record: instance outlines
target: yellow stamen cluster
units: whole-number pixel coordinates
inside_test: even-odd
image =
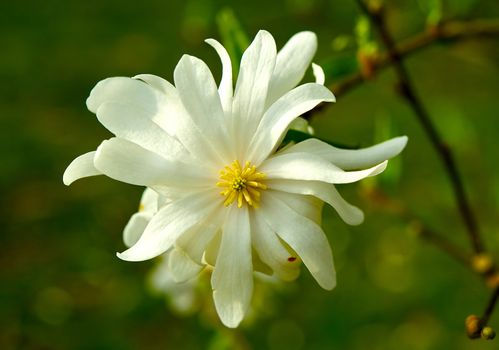
[[[216,184],[219,187],[225,188],[220,194],[227,197],[226,198],[223,205],[227,206],[231,205],[235,200],[240,209],[245,201],[250,206],[257,207],[260,199],[260,190],[264,190],[268,187],[260,181],[265,178],[265,174],[256,171],[256,166],[252,165],[248,160],[243,168],[237,159],[231,165],[226,167],[220,171],[220,177],[221,181]]]

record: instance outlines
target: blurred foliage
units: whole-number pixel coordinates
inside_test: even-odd
[[[387,173],[373,181],[338,187],[349,200],[366,210],[366,222],[358,227],[347,227],[330,208],[324,208],[324,227],[334,251],[339,283],[332,293],[320,289],[304,268],[298,282],[275,285],[263,282],[255,294],[252,314],[236,332],[223,328],[214,316],[209,286],[205,292],[202,311],[182,317],[168,309],[164,294],[151,293],[146,279],[155,262],[127,263],[116,258],[114,252],[124,250],[120,232],[136,208],[142,189],[101,177],[84,179],[67,188],[62,183],[62,173],[72,158],[94,148],[110,135],[85,108],[85,99],[95,83],[104,77],[150,73],[171,79],[174,66],[184,52],[204,58],[219,78],[221,68],[217,56],[202,40],[213,36],[228,45],[234,56],[243,48],[258,29],[265,28],[273,34],[280,48],[297,30],[312,30],[318,34],[319,48],[314,62],[324,65],[328,83],[337,82],[340,77],[358,71],[356,48],[351,46],[360,14],[352,1],[314,0],[243,1],[189,0],[182,2],[113,0],[97,2],[48,0],[0,3],[0,144],[0,230],[0,349],[354,349],[426,349],[497,349],[497,341],[469,341],[464,334],[464,317],[482,311],[489,294],[479,278],[442,253],[420,241],[393,209],[368,199],[365,194],[374,187],[388,192],[431,226],[465,248],[468,244],[447,182],[437,158],[408,107],[393,92],[393,75],[388,71],[315,115],[312,124],[318,137],[339,143],[362,147],[399,134],[408,134],[411,140],[403,155],[391,163]],[[499,54],[497,40],[474,40],[450,45],[436,45],[409,58],[408,67],[436,125],[455,152],[467,188],[491,250],[499,252],[497,218],[499,199],[498,131],[497,127]],[[398,39],[422,31],[432,18],[499,18],[499,2],[487,0],[445,1],[387,1],[391,29]],[[351,38],[338,49],[330,44],[341,38]],[[491,319],[491,327],[499,330],[499,315]]]

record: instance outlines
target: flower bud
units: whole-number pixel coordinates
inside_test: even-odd
[[[466,331],[469,338],[474,339],[478,338],[481,334],[480,333],[482,328],[481,325],[481,321],[479,317],[475,315],[469,315],[466,319],[465,321]]]
[[[483,254],[478,254],[473,256],[471,260],[471,264],[474,270],[479,273],[484,274],[490,271],[493,267],[493,261],[490,255],[489,254],[481,253]]]
[[[484,327],[481,332],[481,338],[487,340],[491,340],[495,338],[496,334],[494,330],[492,328],[487,326],[488,327]]]

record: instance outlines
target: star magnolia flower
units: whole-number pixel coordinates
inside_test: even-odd
[[[312,65],[318,82],[298,86],[316,50],[316,36],[309,32],[297,33],[278,54],[274,40],[268,32],[260,31],[242,57],[239,75],[233,92],[231,60],[223,46],[213,39],[206,40],[221,57],[223,72],[218,88],[208,67],[200,59],[184,54],[174,71],[175,86],[154,75],[140,75],[133,78],[109,78],[98,83],[87,100],[89,110],[96,113],[98,120],[116,136],[101,143],[95,152],[89,152],[75,159],[66,170],[63,181],[68,184],[82,177],[103,174],[122,182],[149,187],[160,195],[157,211],[148,211],[143,218],[144,231],[131,247],[118,255],[122,260],[139,261],[153,258],[168,251],[174,261],[179,276],[190,276],[206,263],[214,267],[211,281],[216,309],[223,323],[230,327],[236,327],[244,317],[252,294],[254,268],[266,268],[282,279],[296,278],[299,257],[322,288],[333,289],[336,283],[331,249],[320,225],[322,202],[330,204],[348,224],[359,224],[363,219],[362,211],[344,201],[333,185],[353,182],[382,172],[386,166],[386,160],[398,154],[405,146],[407,137],[399,137],[369,148],[357,150],[342,150],[315,139],[310,139],[282,149],[278,148],[292,121],[322,102],[335,102],[334,95],[323,85],[324,75],[319,66]]]

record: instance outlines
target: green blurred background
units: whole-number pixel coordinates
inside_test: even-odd
[[[393,92],[394,75],[388,70],[315,115],[312,122],[319,136],[345,144],[365,146],[399,134],[408,134],[411,140],[404,154],[390,164],[390,169],[374,181],[340,187],[340,191],[352,202],[365,209],[366,220],[360,227],[347,227],[329,207],[324,210],[324,227],[334,252],[339,284],[331,293],[321,289],[304,268],[297,283],[259,285],[254,298],[254,311],[236,332],[223,328],[214,314],[209,288],[204,280],[199,306],[190,316],[180,316],[170,310],[163,295],[153,292],[146,281],[155,262],[127,263],[115,258],[115,251],[123,251],[122,230],[131,214],[136,210],[142,189],[100,177],[81,180],[68,188],[62,184],[62,172],[73,158],[92,149],[110,135],[85,108],[85,99],[96,82],[110,76],[131,76],[141,73],[157,74],[171,80],[174,66],[183,53],[196,55],[209,63],[218,78],[221,70],[217,55],[202,41],[209,37],[220,39],[217,17],[229,5],[251,39],[258,29],[270,30],[280,48],[293,33],[310,29],[318,34],[319,46],[315,61],[326,67],[330,84],[357,70],[354,28],[358,28],[359,12],[352,0],[207,1],[29,1],[0,3],[0,251],[0,349],[415,349],[498,349],[498,341],[468,340],[464,332],[464,318],[471,313],[482,313],[490,293],[478,276],[409,232],[408,225],[397,213],[365,197],[366,190],[376,188],[389,194],[424,220],[426,224],[468,250],[468,243],[443,169],[407,105]],[[498,122],[499,48],[497,39],[472,39],[457,43],[437,44],[410,57],[407,63],[417,88],[439,130],[453,149],[487,244],[493,253],[499,251],[497,216],[499,204]],[[427,22],[438,15],[438,1],[387,1],[390,28],[398,39],[423,31]],[[494,0],[467,0],[443,2],[442,17],[461,19],[499,17],[499,3]],[[490,325],[499,330],[499,316],[494,314]]]

